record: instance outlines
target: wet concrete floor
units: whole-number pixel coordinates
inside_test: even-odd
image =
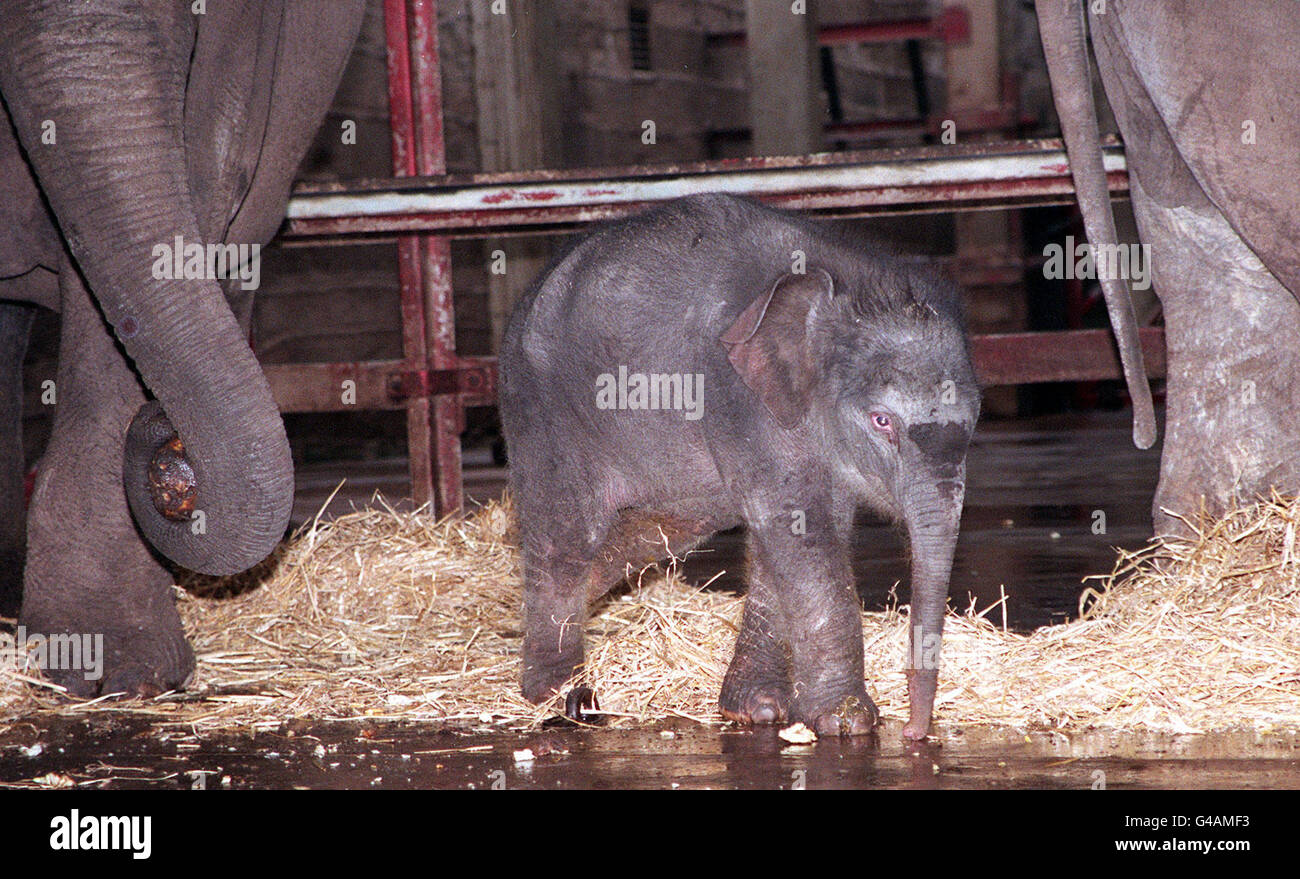
[[[1188,736],[1028,730],[944,725],[934,743],[904,745],[898,724],[888,723],[872,739],[789,745],[772,731],[703,726],[683,721],[635,730],[553,728],[533,733],[440,729],[411,724],[297,723],[254,734],[205,734],[103,712],[92,718],[33,719],[0,733],[0,785],[130,788],[672,788],[1300,788],[1300,729]],[[1006,595],[1006,624],[1021,631],[1075,616],[1083,577],[1110,571],[1117,547],[1143,546],[1150,531],[1150,500],[1158,472],[1158,450],[1141,452],[1131,446],[1127,416],[1119,413],[982,424],[969,455],[967,504],[951,587],[953,605],[986,607]],[[869,609],[884,606],[897,582],[899,600],[907,599],[907,562],[903,542],[890,526],[863,521],[855,546],[859,587]],[[742,582],[743,535],[722,534],[686,561],[687,578],[701,583],[724,571],[715,585],[734,588]],[[348,469],[349,482],[329,508],[338,514],[378,489],[397,496],[405,476],[402,462],[381,462]],[[314,514],[344,472],[336,467],[307,467],[299,475],[299,519]],[[504,488],[504,470],[483,465],[467,474],[467,490],[481,502]]]
[[[685,720],[635,729],[550,729],[528,734],[439,730],[413,724],[289,724],[279,730],[249,734],[194,734],[176,727],[158,727],[134,718],[94,718],[19,725],[0,737],[0,787],[67,787],[121,789],[244,789],[248,788],[369,789],[860,789],[1095,789],[1154,788],[1259,789],[1300,788],[1300,736],[1293,732],[1222,734],[1212,736],[1124,735],[1094,731],[1076,734],[948,725],[934,742],[904,744],[899,723],[889,722],[873,737],[792,746],[771,730],[701,726]]]

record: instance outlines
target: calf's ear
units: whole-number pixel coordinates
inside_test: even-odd
[[[817,302],[829,300],[833,293],[833,279],[824,269],[811,268],[804,274],[788,273],[777,279],[767,291],[753,300],[721,336],[720,341],[727,347],[729,360],[746,385],[756,394],[782,427],[792,430],[801,423],[808,409],[817,373],[809,351],[806,319]]]

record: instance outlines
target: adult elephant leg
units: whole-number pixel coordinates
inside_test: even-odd
[[[1143,241],[1151,242],[1154,284],[1164,308],[1168,367],[1166,430],[1160,479],[1152,509],[1157,534],[1186,534],[1186,528],[1176,515],[1195,517],[1203,503],[1210,515],[1222,513],[1235,499],[1247,501],[1273,487],[1291,493],[1300,492],[1300,362],[1300,303],[1276,280],[1208,200],[1191,206],[1164,204],[1148,195],[1135,175],[1130,181],[1135,212]]]
[[[188,251],[205,246],[188,183],[184,129],[185,89],[196,24],[188,6],[149,0],[106,0],[93,4],[70,4],[45,0],[12,0],[0,15],[0,82],[11,117],[79,269],[137,372],[167,416],[140,421],[129,447],[132,466],[126,484],[135,517],[152,544],[178,564],[208,574],[229,574],[244,570],[264,558],[283,535],[292,505],[293,481],[289,447],[271,391],[217,282],[209,277],[171,277],[169,251],[178,239]],[[192,507],[174,507],[150,491],[147,472],[170,437],[168,426],[174,427],[193,472],[197,495]],[[42,119],[58,118],[56,144],[41,143]]]
[[[1150,248],[1154,284],[1165,314],[1168,367],[1166,436],[1153,514],[1157,534],[1187,534],[1180,516],[1222,512],[1235,497],[1246,501],[1272,487],[1293,492],[1300,490],[1300,390],[1293,383],[1300,357],[1300,307],[1233,228],[1224,211],[1237,211],[1237,228],[1258,228],[1258,223],[1240,221],[1268,204],[1280,218],[1291,178],[1277,179],[1292,159],[1284,146],[1275,160],[1263,145],[1257,155],[1239,156],[1238,120],[1263,117],[1255,111],[1275,105],[1266,92],[1224,95],[1215,64],[1229,82],[1239,82],[1240,70],[1221,56],[1188,54],[1179,33],[1195,15],[1212,15],[1196,4],[1168,4],[1144,12],[1119,5],[1106,14],[1093,16],[1094,43],[1105,88],[1125,141],[1132,199],[1141,238]],[[1292,65],[1278,54],[1276,37],[1292,27],[1285,15],[1263,42],[1275,48],[1251,61],[1286,72]],[[1262,72],[1256,75],[1286,97],[1286,84]],[[1259,174],[1243,185],[1242,169],[1254,169]],[[1283,251],[1293,254],[1294,246],[1284,235]],[[1267,168],[1282,168],[1271,179]]]
[[[60,273],[63,309],[57,389],[58,400],[53,429],[32,500],[29,521],[29,552],[20,622],[28,635],[77,635],[84,645],[102,643],[102,653],[82,654],[80,668],[46,668],[46,677],[79,697],[120,692],[145,696],[182,686],[194,671],[194,655],[187,644],[171,591],[169,573],[144,542],[131,517],[122,485],[123,451],[127,424],[146,396],[74,268],[65,260]]]
[[[315,0],[239,0],[221,3],[200,17],[186,90],[185,131],[187,171],[201,233],[209,241],[268,243],[283,220],[292,183],[330,105],[365,14],[366,0],[333,0],[325,5]],[[246,50],[232,58],[231,43],[241,40]],[[239,303],[231,302],[237,316],[243,313]]]
[[[13,303],[0,302],[0,616],[12,616],[17,613],[21,592],[25,534],[24,500],[23,496],[25,471],[22,428],[23,364],[30,329],[35,311],[32,307]]]

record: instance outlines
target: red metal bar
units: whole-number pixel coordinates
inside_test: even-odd
[[[457,395],[466,405],[489,406],[496,404],[496,359],[484,357],[461,357],[456,369],[443,371],[411,370],[405,360],[293,364],[267,364],[263,368],[279,408],[284,412],[321,412],[394,410],[408,408],[413,397],[431,398],[450,394]]]
[[[385,0],[384,8],[390,123],[393,168],[395,177],[415,176],[417,171],[414,143],[414,110],[411,97],[411,77],[406,0]],[[425,342],[425,319],[420,277],[419,238],[409,234],[397,240],[397,248],[404,368],[410,370],[425,368],[427,361]],[[408,463],[412,498],[418,504],[429,503],[433,498],[429,422],[430,400],[409,400],[407,406]]]
[[[1091,381],[1121,378],[1122,374],[1110,330],[1096,330],[985,335],[972,337],[972,355],[980,383],[984,386],[1053,382]],[[1145,327],[1138,330],[1147,372],[1150,377],[1163,377],[1166,373],[1165,337],[1163,327]]]
[[[263,368],[280,409],[285,412],[309,412],[400,409],[413,398],[454,397],[468,405],[485,406],[497,403],[497,362],[495,357],[460,357],[456,369],[434,372],[411,372],[404,360],[317,364],[268,364]],[[979,379],[984,386],[1121,379],[1122,374],[1109,330],[1098,330],[980,335],[972,336],[972,355]],[[1142,327],[1139,332],[1145,362],[1150,377],[1162,377],[1167,373],[1163,327]],[[354,403],[341,403],[340,388],[344,380],[353,380],[356,397]]]
[[[384,15],[386,44],[387,85],[388,89],[392,158],[394,173],[397,177],[414,176],[416,172],[414,152],[411,148],[410,133],[413,129],[411,94],[410,61],[406,35],[407,31],[405,0],[384,0]]]
[[[445,173],[436,0],[385,0],[385,23],[394,172],[396,176],[437,176]],[[454,369],[459,365],[455,352],[449,243],[443,236],[405,235],[398,240],[398,261],[406,374],[423,375]],[[463,401],[458,395],[407,395],[408,452],[413,498],[417,504],[431,503],[439,516],[460,508],[462,502],[459,434],[463,431]]]
[[[410,14],[414,19],[411,43],[414,89],[413,102],[416,109],[417,160],[419,172],[422,176],[445,175],[446,169],[436,0],[410,0]],[[452,370],[459,366],[455,350],[454,308],[449,239],[439,236],[425,236],[422,240],[423,259],[422,279],[426,324],[427,371],[432,372]],[[438,516],[460,510],[463,504],[460,436],[464,429],[464,407],[458,395],[440,395],[432,399],[430,415],[433,450],[431,462],[434,506]]]

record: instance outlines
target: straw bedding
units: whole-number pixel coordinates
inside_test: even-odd
[[[289,719],[394,719],[434,721],[473,728],[528,729],[555,713],[556,705],[532,706],[519,697],[520,574],[509,502],[438,522],[426,515],[397,512],[379,502],[371,509],[308,525],[257,570],[230,581],[189,581],[177,590],[181,611],[199,657],[197,678],[190,691],[143,702],[70,704],[47,689],[32,686],[0,658],[0,727],[36,712],[131,711],[197,729],[275,726]],[[1300,501],[1274,497],[1213,522],[1190,523],[1198,536],[1187,542],[1156,542],[1139,553],[1121,553],[1115,571],[1088,588],[1081,619],[1024,635],[1002,630],[998,607],[949,614],[936,714],[939,723],[987,723],[1032,728],[1101,728],[1196,732],[1233,728],[1300,728],[1300,563],[1295,546]],[[630,574],[630,585],[594,607],[588,629],[588,676],[613,724],[641,723],[673,715],[718,724],[717,698],[740,618],[740,597],[684,584],[671,565]],[[868,689],[887,717],[904,718],[907,614],[904,608],[863,614]]]

